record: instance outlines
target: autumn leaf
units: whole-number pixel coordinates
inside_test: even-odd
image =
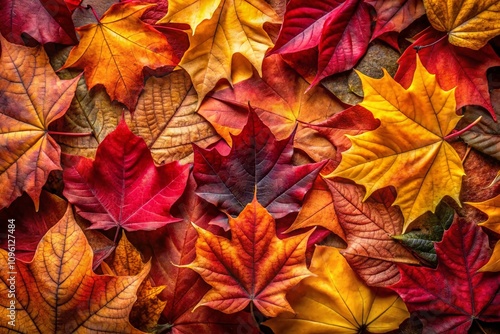
[[[232,137],[233,145],[228,154],[221,153],[216,148],[204,149],[194,146],[195,159],[193,173],[198,185],[196,193],[204,199],[231,215],[236,216],[242,211],[246,204],[251,203],[255,194],[259,202],[277,219],[299,210],[303,198],[322,167],[325,163],[319,163],[296,166],[290,165],[293,151],[293,135],[281,141],[277,141],[268,127],[264,125],[255,112],[250,111],[246,125],[238,136]]]
[[[164,308],[167,303],[157,297],[167,286],[153,286],[148,277],[142,283],[137,291],[137,300],[132,308],[130,315],[131,323],[137,328],[149,332],[153,331]],[[103,272],[110,275],[119,276],[132,276],[140,274],[149,263],[143,263],[140,253],[128,240],[124,231],[117,247],[116,247],[113,259],[109,266],[104,261],[102,264]]]
[[[36,211],[39,207],[39,198],[42,187],[51,171],[61,169],[60,162],[60,148],[48,131],[49,124],[58,118],[62,117],[68,108],[73,97],[78,78],[71,80],[60,80],[50,66],[48,58],[42,47],[32,48],[11,44],[0,36],[1,49],[2,53],[0,67],[0,122],[2,126],[0,132],[0,203],[0,209],[8,206],[25,191],[34,200]]]
[[[423,0],[427,16],[432,26],[437,30],[447,32],[448,39],[451,44],[462,47],[478,50],[484,46],[490,39],[500,34],[500,3],[496,0],[486,0],[479,2],[472,0],[453,0],[449,1],[431,0]]]
[[[41,44],[51,43],[58,43],[70,45],[76,44],[77,40],[75,32],[75,28],[71,16],[71,12],[64,0],[53,0],[49,1],[45,0],[0,0],[0,33],[9,41],[18,44],[24,44],[22,34],[26,33]]]
[[[482,267],[477,271],[483,272],[487,272],[490,271],[499,272],[500,270],[500,241],[497,241],[496,245],[495,246],[491,257],[489,261]]]
[[[410,316],[403,302],[397,294],[387,292],[379,288],[371,288],[365,285],[356,275],[336,248],[321,246],[316,247],[311,263],[310,270],[315,276],[306,278],[286,295],[296,314],[284,314],[265,322],[264,325],[271,327],[276,334],[289,333],[359,333],[365,330],[371,333],[385,333],[389,331],[398,329],[401,322]]]
[[[496,322],[500,320],[500,276],[477,271],[491,258],[486,234],[476,225],[459,219],[444,234],[443,241],[435,244],[438,261],[437,269],[400,265],[401,279],[398,283],[390,287],[398,293],[405,302],[410,312],[415,312],[424,325],[424,332],[433,332],[440,333],[451,332],[459,334],[466,333],[474,321]]]
[[[371,41],[372,41],[378,38],[387,42],[396,49],[400,49],[397,42],[397,35],[411,24],[415,20],[425,14],[425,9],[422,2],[419,0],[393,0],[389,1],[385,0],[368,0],[367,2],[376,10],[376,17],[375,26],[372,34]]]
[[[412,74],[415,70],[415,64],[416,51],[414,47],[429,45],[430,46],[419,49],[418,54],[423,65],[429,72],[436,75],[436,80],[443,89],[448,90],[456,87],[455,94],[457,104],[456,110],[468,105],[476,105],[481,106],[488,110],[491,116],[497,119],[491,102],[488,81],[486,75],[488,69],[500,65],[500,58],[490,45],[486,45],[479,50],[472,50],[455,46],[442,37],[446,35],[433,29],[428,28],[417,35],[412,47],[408,47],[398,61],[400,65],[394,79],[405,87],[411,86]]]
[[[319,1],[292,0],[288,4],[280,34],[272,53],[286,54],[299,52],[316,47],[319,49],[317,74],[311,84],[316,85],[322,79],[330,75],[351,69],[366,51],[370,40],[370,31],[371,19],[369,11],[370,7],[363,1],[353,0],[341,1],[337,0]]]
[[[71,68],[84,69],[86,83],[90,90],[97,85],[103,85],[112,100],[116,100],[124,104],[129,110],[134,111],[138,97],[143,87],[144,76],[143,72],[144,68],[157,69],[164,67],[174,67],[178,61],[174,55],[164,35],[140,20],[141,14],[153,5],[134,3],[112,5],[97,24],[90,24],[77,29],[81,39],[78,45],[72,49],[68,58],[62,69]]]
[[[183,268],[175,265],[187,265],[195,259],[195,246],[198,235],[191,222],[200,227],[220,235],[221,229],[212,224],[216,220],[219,213],[215,207],[202,199],[193,192],[196,186],[191,174],[185,193],[179,202],[183,203],[173,208],[176,214],[184,218],[183,222],[169,224],[160,229],[150,232],[139,231],[130,235],[131,241],[138,246],[144,255],[151,258],[152,266],[150,275],[156,286],[163,285],[167,286],[159,296],[168,302],[163,311],[158,328],[169,329],[172,334],[197,333],[234,333],[240,330],[246,333],[259,333],[252,316],[244,311],[229,315],[207,307],[193,309],[201,299],[211,288],[197,273],[188,268]]]
[[[96,332],[103,331],[119,333],[144,333],[131,326],[128,319],[129,313],[136,298],[136,290],[149,272],[150,264],[146,264],[143,270],[138,275],[115,277],[95,274],[92,270],[92,250],[83,233],[74,220],[71,206],[69,206],[64,216],[41,240],[32,262],[26,263],[19,260],[9,267],[8,252],[2,249],[0,258],[1,268],[10,268],[0,272],[0,293],[6,297],[11,284],[9,280],[15,276],[15,299],[4,298],[0,299],[0,328],[14,330],[19,333],[41,333]],[[16,308],[15,329],[9,323],[9,303],[14,299]]]
[[[144,91],[139,98],[138,104],[133,116],[129,114],[124,115],[132,132],[143,138],[151,152],[156,164],[161,164],[176,161],[183,163],[193,162],[193,143],[201,147],[205,147],[220,139],[208,121],[196,113],[197,95],[191,84],[188,73],[182,71],[174,71],[173,73],[161,78],[152,77],[147,80]]]
[[[222,89],[210,94],[201,106],[198,112],[211,122],[219,133],[227,142],[231,144],[231,135],[236,135],[240,133],[248,117],[248,103],[254,108],[259,117],[271,130],[278,140],[288,138],[295,130],[294,147],[303,150],[315,161],[319,161],[329,158],[334,154],[334,150],[329,142],[305,125],[319,121],[343,110],[343,106],[338,103],[330,92],[323,87],[319,86],[307,90],[310,84],[301,77],[277,55],[272,55],[264,59],[263,66],[262,79],[255,72],[253,77],[236,84],[231,88]]]
[[[264,207],[255,199],[248,204],[237,218],[229,218],[229,223],[231,230],[231,240],[213,234],[199,227],[195,227],[199,235],[196,244],[196,259],[191,263],[182,267],[190,268],[200,274],[205,281],[212,286],[211,290],[205,294],[196,307],[203,306],[208,306],[226,313],[234,313],[242,310],[251,302],[266,316],[273,317],[284,311],[294,312],[285,298],[286,292],[304,278],[310,275],[305,263],[305,252],[307,240],[313,231],[284,239],[277,239],[274,220]]]
[[[456,218],[453,209],[444,202],[441,203],[436,210],[436,214],[428,213],[420,217],[424,222],[420,224],[422,229],[418,230],[414,230],[400,235],[394,235],[391,237],[397,240],[408,248],[412,250],[420,257],[432,264],[437,265],[437,257],[434,246],[434,243],[442,240],[444,231],[448,229]]]
[[[212,90],[221,79],[225,79],[232,83],[231,75],[234,55],[239,54],[246,58],[261,76],[262,61],[266,52],[273,44],[263,27],[265,23],[281,23],[280,19],[271,6],[264,1],[257,0],[211,1],[191,0],[187,1],[171,0],[169,4],[169,10],[167,15],[157,23],[188,23],[191,27],[190,46],[178,64],[189,73],[198,95],[198,108],[206,94]]]
[[[443,91],[434,77],[423,66],[417,56],[417,64],[411,86],[406,90],[386,73],[382,79],[373,79],[360,74],[365,95],[361,105],[371,111],[376,119],[380,119],[381,125],[377,129],[357,136],[349,137],[353,146],[342,154],[342,161],[338,168],[326,177],[338,176],[351,179],[366,187],[365,201],[375,190],[388,186],[394,186],[398,192],[394,205],[398,205],[403,213],[404,221],[403,233],[410,227],[412,222],[427,211],[433,212],[444,196],[449,196],[458,203],[462,179],[464,172],[460,158],[454,149],[446,140],[446,136],[454,129],[460,118],[455,111],[454,90]]]
[[[387,207],[381,202],[371,198],[363,202],[363,191],[356,185],[339,182],[332,180],[327,180],[326,182],[331,192],[335,209],[339,222],[345,233],[347,248],[340,251],[349,264],[365,282],[371,286],[379,286],[383,287],[395,283],[399,280],[399,271],[396,263],[407,263],[417,265],[421,263],[408,250],[391,237],[401,233],[403,223],[400,211],[394,207]]]
[[[64,171],[64,180],[65,184],[64,195],[70,202],[76,206],[78,214],[92,222],[91,228],[96,229],[123,228],[128,231],[145,230],[153,230],[180,219],[172,216],[169,211],[171,206],[182,194],[186,185],[189,171],[189,165],[181,165],[176,162],[156,167],[145,142],[130,131],[123,120],[114,132],[108,135],[98,147],[95,160],[82,157],[68,157],[68,165]]]
[[[500,234],[500,195],[482,202],[476,203],[466,202],[466,204],[470,205],[483,212],[489,216],[487,220],[477,225],[483,226],[495,232]]]

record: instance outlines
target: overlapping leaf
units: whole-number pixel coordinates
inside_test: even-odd
[[[42,47],[30,48],[11,44],[0,36],[1,48],[0,79],[0,158],[0,208],[6,207],[25,191],[34,201],[36,210],[38,211],[41,188],[45,183],[50,172],[61,168],[60,163],[60,147],[47,131],[50,123],[63,116],[70,104],[74,94],[78,78],[71,80],[60,80],[50,66],[48,58]]]
[[[427,16],[432,26],[437,30],[447,32],[449,42],[454,45],[461,47],[466,47],[471,49],[478,50],[484,46],[490,39],[500,34],[500,3],[496,0],[485,0],[480,2],[473,0],[451,0],[447,1],[433,0],[423,0],[426,10]]]
[[[125,117],[132,131],[144,139],[149,148],[156,163],[161,164],[174,161],[187,162],[193,162],[193,152],[192,143],[202,147],[205,147],[219,139],[213,127],[202,117],[196,113],[197,95],[186,72],[182,71],[175,71],[167,76],[160,78],[153,77],[149,78],[140,97],[133,116],[128,114]]]
[[[483,226],[495,232],[500,234],[500,195],[495,197],[485,201],[478,203],[474,203],[470,202],[466,203],[478,209],[487,214],[488,219],[478,225]]]
[[[347,70],[352,68],[365,52],[370,40],[370,29],[371,19],[368,6],[364,1],[354,0],[341,1],[337,0],[319,1],[292,0],[288,3],[282,28],[279,37],[273,50],[274,53],[286,54],[294,53],[313,48],[318,47],[319,51],[317,73],[312,83],[314,85],[327,76]]]
[[[166,16],[158,23],[188,23],[191,27],[190,46],[179,63],[190,75],[199,98],[198,106],[208,92],[212,90],[221,79],[225,79],[231,82],[231,74],[233,62],[233,55],[239,54],[246,58],[260,74],[265,53],[273,44],[263,27],[266,22],[273,23],[280,23],[281,21],[271,6],[264,1],[260,0],[207,1],[197,0],[181,1],[175,0],[169,2],[169,10]]]
[[[70,54],[63,68],[75,68],[84,69],[87,86],[91,89],[97,85],[103,85],[112,100],[116,100],[126,105],[132,112],[135,108],[138,97],[143,87],[144,76],[143,72],[144,68],[156,69],[164,67],[174,67],[178,61],[167,41],[166,37],[151,26],[144,23],[139,19],[142,13],[152,6],[138,3],[126,3],[112,5],[98,23],[84,26],[77,29],[81,37],[79,44],[71,50]]]
[[[281,218],[300,209],[302,199],[316,177],[324,163],[319,163],[296,166],[291,165],[293,136],[278,142],[268,127],[264,125],[255,112],[250,111],[246,125],[238,136],[232,137],[233,145],[228,154],[222,154],[215,148],[205,150],[195,146],[195,160],[193,173],[198,185],[196,191],[198,195],[219,208],[234,216],[238,215],[248,203],[252,202],[254,194],[259,202],[276,218]]]
[[[26,263],[18,260],[14,265],[8,265],[8,252],[0,249],[0,262],[3,269],[0,273],[0,293],[6,297],[9,290],[11,275],[15,275],[15,299],[0,298],[0,327],[5,331],[14,329],[20,333],[43,333],[96,332],[143,333],[129,324],[129,313],[136,298],[136,291],[150,269],[150,263],[146,264],[143,270],[138,275],[117,277],[96,275],[92,270],[92,250],[83,233],[74,220],[71,206],[67,208],[66,214],[55,226],[51,228],[41,241],[32,262]],[[16,318],[14,328],[8,324],[10,300],[15,300]]]
[[[97,229],[123,228],[129,231],[142,230],[153,230],[172,222],[181,220],[172,216],[169,211],[174,202],[182,195],[188,178],[189,166],[180,164],[176,162],[156,167],[145,142],[130,131],[123,120],[114,132],[108,135],[98,148],[95,160],[82,157],[73,157],[69,159],[69,165],[64,171],[64,179],[65,185],[64,194],[69,201],[77,207],[77,212],[83,217],[92,222],[92,228]]]
[[[410,312],[415,312],[424,324],[424,331],[440,333],[452,332],[457,334],[466,333],[475,319],[488,322],[500,322],[500,276],[494,274],[478,272],[481,267],[485,265],[490,257],[490,253],[486,234],[474,224],[459,220],[445,232],[442,242],[436,244],[436,251],[438,259],[438,265],[436,269],[400,265],[401,280],[391,287],[399,294],[405,302]]]
[[[436,80],[443,89],[448,90],[456,87],[455,93],[457,104],[456,108],[459,109],[467,105],[476,105],[481,106],[488,110],[493,118],[497,119],[490,100],[490,96],[486,72],[491,67],[500,66],[500,58],[489,44],[476,51],[455,46],[445,39],[440,40],[445,34],[429,28],[417,35],[413,47],[431,45],[418,51],[419,58],[426,69],[436,75]],[[399,60],[400,65],[394,79],[405,87],[410,86],[415,68],[416,50],[412,47],[408,47]]]
[[[478,270],[483,272],[490,271],[499,272],[500,270],[500,241],[497,241],[497,242],[494,248],[493,253],[489,261],[482,267]]]
[[[231,240],[213,234],[199,227],[195,227],[199,235],[196,244],[196,257],[193,262],[185,266],[199,273],[207,283],[213,288],[205,294],[197,306],[208,306],[226,313],[234,313],[242,310],[251,302],[266,316],[275,316],[284,311],[293,311],[285,298],[286,292],[304,278],[311,275],[305,264],[305,251],[308,239],[312,231],[284,239],[277,239],[274,219],[255,198],[252,202],[248,204],[237,218],[229,218],[229,225],[231,229]]]
[[[341,164],[329,177],[338,176],[352,179],[366,188],[365,200],[376,190],[388,186],[394,186],[398,192],[394,205],[400,206],[404,219],[403,234],[413,221],[427,211],[433,212],[443,197],[448,195],[459,203],[461,184],[464,173],[461,161],[457,153],[444,138],[454,129],[460,118],[455,111],[454,90],[443,91],[434,77],[423,66],[417,56],[417,64],[411,86],[406,90],[386,74],[382,79],[372,79],[361,74],[365,96],[361,105],[369,110],[382,122],[376,130],[349,138],[353,146],[342,154]]]
[[[0,32],[8,41],[18,44],[24,44],[22,34],[27,34],[41,44],[51,43],[72,44],[76,44],[77,41],[74,24],[71,18],[71,12],[64,0],[0,0]]]
[[[385,286],[395,283],[399,280],[399,271],[396,263],[420,264],[418,260],[404,247],[391,237],[402,233],[403,221],[400,211],[394,207],[387,208],[384,204],[371,198],[362,203],[363,191],[356,185],[327,180],[327,184],[333,196],[333,201],[339,222],[345,232],[348,247],[341,252],[351,266],[365,282],[372,286]]]
[[[358,278],[337,249],[323,246],[316,246],[310,269],[315,276],[306,278],[287,294],[296,315],[284,314],[274,319],[266,321],[265,325],[271,327],[275,333],[359,333],[365,331],[372,333],[383,333],[398,329],[401,322],[410,316],[403,302],[397,294],[389,293],[381,289],[368,287]]]

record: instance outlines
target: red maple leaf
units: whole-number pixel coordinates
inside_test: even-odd
[[[497,273],[477,272],[480,268],[488,262],[491,252],[489,248],[487,235],[476,225],[459,219],[444,234],[443,241],[435,244],[438,261],[438,268],[415,267],[407,265],[400,265],[401,281],[389,287],[398,293],[405,302],[410,312],[415,312],[424,325],[424,332],[441,333],[466,333],[476,319],[488,322],[500,321],[500,277]]]
[[[149,150],[143,139],[133,134],[122,119],[115,131],[108,135],[98,147],[95,160],[82,157],[69,157],[70,166],[64,169],[64,179],[65,185],[64,194],[69,201],[76,206],[79,215],[91,221],[93,229],[109,229],[115,227],[122,227],[128,231],[145,230],[153,230],[172,222],[182,220],[172,216],[169,211],[170,207],[182,194],[186,185],[189,172],[189,165],[180,165],[177,161],[157,167],[154,163]]]

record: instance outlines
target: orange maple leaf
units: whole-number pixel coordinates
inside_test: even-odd
[[[60,162],[60,147],[49,134],[48,127],[51,122],[63,116],[69,107],[74,94],[79,77],[69,80],[60,80],[51,67],[47,56],[42,47],[32,48],[11,44],[0,35],[0,40],[2,53],[0,67],[0,209],[8,206],[25,191],[33,200],[38,211],[41,190],[51,171],[61,169]]]
[[[143,68],[156,69],[169,66],[173,67],[179,62],[165,36],[149,25],[140,20],[141,15],[154,4],[123,3],[112,5],[97,24],[89,24],[77,29],[81,39],[79,44],[72,49],[66,62],[62,69],[69,68],[77,68],[84,69],[87,86],[91,89],[98,84],[103,85],[112,100],[117,100],[123,103],[133,112],[140,93],[144,85]]]
[[[93,252],[83,232],[74,219],[71,206],[68,206],[66,213],[57,224],[50,229],[40,242],[32,262],[12,261],[11,254],[0,248],[0,294],[0,328],[13,329],[19,333],[87,333],[91,332],[124,333],[143,333],[132,326],[129,322],[129,313],[136,299],[137,290],[149,272],[151,266],[148,262],[137,275],[116,277],[96,274],[92,271],[92,262]],[[15,328],[10,323],[11,305],[15,307]],[[13,282],[15,282],[15,292],[12,298],[6,298]]]
[[[188,267],[199,273],[206,282],[212,286],[195,308],[202,306],[207,306],[226,313],[234,313],[244,309],[251,301],[264,315],[273,317],[284,311],[293,312],[285,296],[289,289],[311,274],[306,267],[305,254],[308,238],[314,230],[290,238],[282,239],[277,238],[274,220],[264,207],[254,198],[253,202],[249,203],[236,219],[229,216],[229,224],[231,228],[232,240],[217,236],[195,225],[199,236],[196,243],[196,259],[190,264],[181,267]]]

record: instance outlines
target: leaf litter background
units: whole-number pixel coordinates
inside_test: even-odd
[[[9,325],[8,273],[1,269],[1,332],[226,333],[497,333],[500,322],[500,281],[499,128],[496,122],[500,108],[499,59],[500,5],[497,1],[368,0],[324,1],[161,1],[133,2],[57,0],[0,0],[1,63],[0,70],[0,200],[2,268],[8,268],[7,220],[16,219],[16,328]]]

